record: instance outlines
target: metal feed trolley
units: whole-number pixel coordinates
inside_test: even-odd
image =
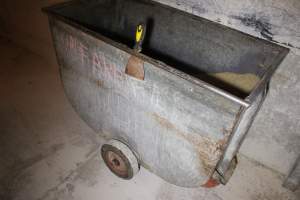
[[[155,2],[146,0],[98,0],[80,1],[76,0],[52,6],[44,9],[48,16],[64,89],[71,104],[84,121],[97,132],[106,138],[108,142],[101,147],[101,154],[109,169],[121,178],[130,179],[137,173],[141,165],[171,183],[182,187],[211,187],[220,183],[225,184],[232,174],[237,163],[236,155],[250,126],[266,95],[268,83],[273,73],[288,52],[286,48],[248,35],[213,22]],[[143,30],[143,35],[135,36]],[[246,89],[241,85],[247,85]]]

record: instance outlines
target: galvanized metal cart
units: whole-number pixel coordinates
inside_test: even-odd
[[[275,70],[288,52],[286,48],[248,35],[213,22],[152,1],[142,0],[91,0],[87,1],[72,1],[43,9],[48,15],[58,62],[60,66],[61,78],[69,101],[84,121],[97,132],[110,141],[102,147],[101,154],[108,167],[117,175],[126,179],[132,178],[141,165],[171,183],[185,187],[211,187],[221,183],[225,184],[232,174],[237,163],[235,157],[251,124],[265,97],[269,80]],[[229,83],[211,74],[224,73],[251,74],[257,77],[258,81],[250,91],[245,92],[235,84]],[[136,26],[141,22],[146,23],[147,31],[141,54],[133,49]]]

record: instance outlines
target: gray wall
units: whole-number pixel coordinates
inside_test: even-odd
[[[269,94],[243,146],[242,145],[241,153],[283,174],[287,173],[300,151],[300,108],[299,104],[300,92],[300,0],[294,0],[212,0],[208,1],[202,0],[158,0],[159,2],[170,5],[231,27],[250,34],[288,47],[292,50],[279,68],[271,81]],[[2,2],[7,8],[0,10],[0,31],[4,21],[6,29],[4,33],[18,43],[45,57],[51,62],[55,63],[55,59],[53,51],[46,17],[40,12],[40,8],[51,3],[60,1],[34,0],[27,1],[19,0],[6,0]]]

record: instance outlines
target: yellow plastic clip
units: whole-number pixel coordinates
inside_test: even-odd
[[[138,24],[136,28],[135,43],[134,50],[138,52],[141,52],[142,50],[142,46],[146,31],[146,25],[142,23]]]
[[[137,43],[141,41],[143,36],[143,30],[144,32],[143,24],[142,26],[141,24],[137,26],[136,33],[136,41]]]

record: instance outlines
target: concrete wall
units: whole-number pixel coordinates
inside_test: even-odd
[[[228,26],[261,38],[289,47],[291,51],[279,68],[271,81],[269,94],[242,147],[241,153],[257,161],[262,164],[283,174],[287,174],[288,170],[292,165],[300,151],[300,108],[299,104],[300,94],[300,0],[246,0],[242,1],[236,0],[213,0],[209,1],[201,0],[158,0],[162,3],[167,4]],[[51,62],[55,62],[55,57],[51,42],[46,16],[41,13],[40,8],[42,7],[63,0],[6,0],[2,2],[6,9],[0,10],[0,27],[2,27],[2,32],[20,44],[45,57]]]

